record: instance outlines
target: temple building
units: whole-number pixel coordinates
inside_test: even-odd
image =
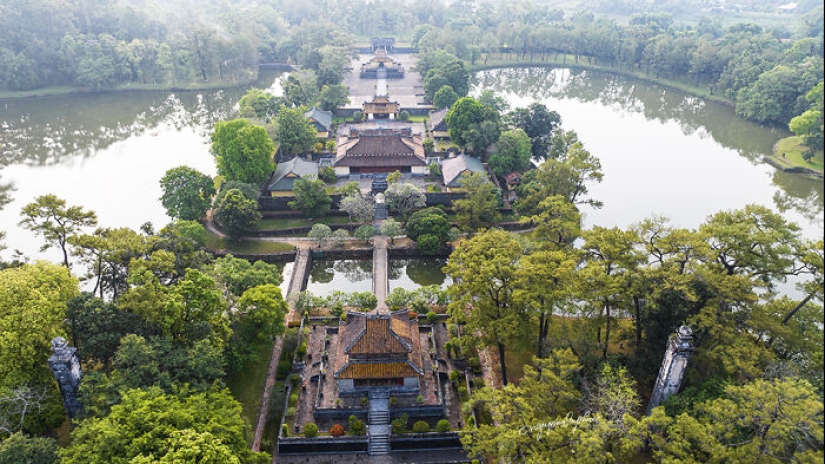
[[[419,394],[424,373],[419,334],[418,322],[410,319],[406,310],[396,312],[371,314],[347,312],[346,324],[339,327],[339,339],[334,368],[334,377],[337,382],[339,395],[354,394],[362,394],[374,388],[400,393]]]
[[[404,77],[404,69],[402,64],[393,60],[388,55],[385,49],[378,49],[373,57],[366,63],[362,64],[360,72],[360,77],[366,79],[379,79],[383,78],[392,79],[400,79]]]
[[[332,129],[333,113],[329,111],[324,111],[312,106],[312,108],[303,115],[307,118],[316,130],[318,138],[326,139],[329,136]]]
[[[479,159],[463,154],[446,159],[441,162],[443,181],[445,186],[449,188],[461,188],[461,177],[464,173],[471,174],[477,172],[484,172],[484,167]]]
[[[361,173],[387,173],[397,171],[404,173],[420,174],[425,175],[428,170],[422,139],[418,134],[413,134],[411,127],[363,129],[351,127],[349,133],[339,138],[337,142],[337,152],[332,164],[338,177]]]
[[[449,137],[448,128],[446,124],[445,118],[449,108],[444,108],[438,111],[430,112],[429,117],[429,128],[430,134],[433,139],[448,139]]]
[[[268,185],[268,190],[271,196],[292,196],[295,180],[308,176],[317,176],[319,168],[318,163],[305,160],[299,157],[295,157],[287,161],[279,163]]]
[[[377,95],[369,102],[364,102],[363,107],[363,112],[368,120],[379,119],[388,119],[393,120],[397,119],[400,111],[400,106],[398,102],[394,101],[390,101],[388,96],[384,95]]]

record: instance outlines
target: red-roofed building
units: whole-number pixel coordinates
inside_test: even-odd
[[[348,312],[346,324],[339,327],[339,336],[338,351],[335,356],[334,377],[337,382],[339,394],[360,393],[371,388],[387,388],[400,393],[417,393],[420,389],[420,379],[424,375],[417,321],[410,320],[406,310],[389,313],[369,314]]]

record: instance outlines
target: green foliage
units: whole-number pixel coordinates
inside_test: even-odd
[[[246,94],[239,101],[240,112],[243,114],[248,107],[256,117],[262,119],[272,116],[277,113],[278,107],[278,99],[271,94],[261,89],[253,88],[248,90]]]
[[[433,152],[435,147],[435,143],[434,143],[433,139],[427,138],[422,143],[424,149],[426,154],[429,154]],[[431,175],[434,174],[430,170]],[[439,164],[439,168],[440,170],[440,166]],[[430,168],[432,165],[431,163]]]
[[[47,359],[50,355],[51,339],[60,336],[66,337],[64,325],[67,314],[67,302],[79,294],[77,281],[66,268],[42,261],[13,268],[0,270],[0,326],[4,328],[0,334],[0,357],[4,360],[0,365],[0,386],[14,387],[31,383],[36,384],[50,381],[52,376],[47,367]]]
[[[430,431],[430,427],[428,423],[425,421],[421,420],[414,422],[412,429],[414,433],[426,433]]]
[[[366,435],[366,429],[365,424],[354,415],[350,415],[348,419],[348,427],[350,435],[357,436],[361,436]]]
[[[475,173],[469,174],[463,173],[461,182],[462,188],[466,193],[465,198],[454,201],[454,209],[456,213],[456,220],[460,228],[471,233],[490,226],[499,220],[500,216],[499,210],[500,192],[493,183],[489,181],[484,173]]]
[[[311,176],[296,179],[293,189],[294,201],[289,202],[290,208],[301,211],[307,217],[316,217],[324,215],[330,210],[331,206],[332,200],[326,190],[324,182]]]
[[[404,235],[404,230],[400,223],[391,218],[388,218],[381,223],[380,229],[380,233],[390,238],[391,243],[393,243],[396,236]]]
[[[272,158],[274,150],[274,146],[265,129],[259,126],[254,126],[244,119],[237,119],[230,121],[220,121],[215,124],[214,131],[211,136],[212,144],[212,150],[216,153],[217,171],[228,181],[236,181],[255,184],[261,184],[270,176],[273,170]]]
[[[124,392],[122,402],[111,409],[111,413],[103,418],[90,418],[77,425],[73,431],[71,445],[59,451],[61,462],[68,464],[94,462],[125,462],[151,454],[162,461],[177,462],[185,456],[198,462],[259,463],[269,458],[266,454],[252,453],[248,448],[246,438],[249,426],[241,418],[241,406],[226,389],[213,388],[201,393],[190,393],[184,388],[173,394],[164,393],[159,387],[149,387],[144,390],[130,390]]]
[[[738,92],[736,100],[736,112],[742,117],[762,123],[774,122],[779,123],[787,123],[793,116],[802,110],[797,103],[799,97],[805,93],[802,89],[804,85],[803,76],[796,70],[784,65],[778,65],[772,69],[759,75],[758,79],[751,85],[743,88]]]
[[[806,100],[810,103],[810,107],[806,111],[790,120],[789,127],[792,132],[803,138],[809,150],[805,153],[806,161],[810,159],[818,149],[821,149],[825,138],[823,134],[823,115],[825,111],[823,104],[825,97],[823,97],[823,82],[821,81],[806,94]]]
[[[340,107],[346,105],[349,99],[349,90],[344,84],[336,84],[334,85],[324,85],[321,89],[318,100],[321,109],[325,111],[333,111]]]
[[[239,301],[238,306],[247,330],[252,330],[259,339],[270,339],[284,332],[284,317],[288,311],[287,305],[282,297],[280,288],[273,284],[269,283],[250,288],[244,292]]]
[[[351,294],[351,298],[352,304],[359,307],[364,311],[375,309],[377,305],[377,297],[371,292],[366,291],[364,292],[355,292]]]
[[[391,429],[392,433],[397,435],[405,433],[409,418],[408,413],[403,413],[401,416],[391,421]]]
[[[432,311],[428,311],[430,312],[427,312],[426,317],[427,321],[431,324],[434,324],[438,319],[438,314]]]
[[[552,136],[554,132],[561,124],[561,117],[557,112],[548,110],[546,106],[542,103],[534,102],[526,108],[517,108],[507,115],[507,123],[512,127],[522,129],[529,138],[531,145],[531,154],[533,159],[539,160],[543,160],[547,158]]]
[[[337,179],[334,169],[330,166],[325,166],[320,168],[318,173],[318,177],[322,180],[327,183],[335,183]]]
[[[684,413],[690,414],[695,408],[699,404],[719,398],[723,396],[728,383],[718,378],[710,378],[698,385],[685,388],[682,392],[672,395],[663,401],[661,405],[665,410],[668,416],[675,418]]]
[[[72,342],[78,349],[78,353],[81,359],[86,362],[93,361],[108,364],[112,361],[119,346],[121,338],[126,335],[132,333],[147,335],[150,330],[145,321],[135,314],[118,308],[112,302],[107,302],[88,293],[84,293],[68,301],[66,314]]]
[[[421,74],[425,76],[423,81],[425,97],[425,101],[432,102],[436,93],[445,86],[451,87],[457,96],[461,97],[466,96],[469,90],[469,73],[466,68],[463,61],[452,55],[446,52],[438,51],[431,61],[428,57],[423,57],[419,65],[423,72]]]
[[[85,211],[79,206],[67,206],[65,201],[52,194],[38,196],[35,201],[24,206],[21,212],[22,219],[19,224],[24,227],[43,237],[46,243],[40,248],[42,252],[54,245],[59,246],[63,254],[63,265],[69,268],[67,245],[69,237],[80,232],[83,227],[94,227],[97,223],[95,212]]]
[[[299,155],[311,149],[316,142],[316,130],[309,120],[304,116],[304,112],[299,108],[290,108],[282,107],[279,112],[277,120],[278,126],[278,138],[280,154],[285,156],[292,155]]]
[[[353,236],[360,240],[362,240],[366,243],[372,238],[375,233],[373,226],[365,224],[365,225],[360,226],[354,231]]]
[[[430,207],[422,209],[411,214],[406,224],[406,231],[408,237],[413,240],[417,240],[423,234],[433,235],[442,241],[446,241],[450,226],[445,212],[438,208]]]
[[[524,131],[520,129],[514,129],[501,134],[496,146],[496,153],[491,156],[488,163],[495,174],[501,178],[510,172],[515,171],[523,172],[532,166],[530,162],[531,153],[530,149],[531,145],[530,139]]]
[[[212,272],[217,280],[222,283],[231,294],[239,297],[246,291],[254,287],[269,284],[276,286],[280,285],[282,277],[280,268],[276,265],[267,263],[259,260],[252,263],[245,259],[237,258],[230,254],[215,260]]]
[[[362,195],[360,189],[357,191],[351,191],[339,201],[339,209],[347,213],[349,217],[350,222],[355,222],[360,223],[372,221],[375,206],[372,197]]]
[[[405,217],[411,212],[416,209],[423,208],[426,204],[426,198],[425,194],[421,192],[419,188],[413,184],[409,183],[394,182],[389,184],[388,189],[384,192],[387,205],[390,210],[398,213]]]
[[[216,205],[220,202],[228,191],[235,189],[240,190],[244,197],[250,200],[258,201],[257,200],[261,193],[261,185],[252,184],[236,181],[229,181],[223,183],[221,186],[220,191],[215,197],[213,204]]]
[[[184,166],[168,169],[160,182],[163,193],[161,201],[169,216],[186,220],[197,220],[205,216],[206,211],[211,204],[212,196],[215,192],[213,179],[191,168]]]
[[[438,237],[434,235],[424,234],[420,235],[416,241],[416,245],[419,250],[426,255],[436,255],[441,249],[443,245],[443,241]]]
[[[214,216],[223,227],[227,235],[231,239],[237,239],[242,237],[246,233],[256,229],[262,216],[258,210],[257,202],[246,198],[240,190],[234,189],[227,192],[222,199],[216,206]]]
[[[451,86],[446,85],[441,87],[438,91],[436,91],[432,98],[433,104],[436,108],[441,109],[450,107],[457,101],[459,97]]]
[[[329,226],[319,223],[313,225],[307,236],[310,238],[317,240],[318,247],[322,247],[325,241],[329,239],[332,235],[332,231]]]
[[[445,433],[450,431],[451,429],[450,422],[446,419],[443,419],[439,420],[436,426],[436,431],[440,433]]]
[[[59,462],[57,454],[58,448],[56,440],[52,438],[29,437],[25,436],[20,433],[15,433],[0,442],[0,463],[9,464],[19,463],[32,464],[51,464]]]
[[[450,108],[445,116],[445,120],[451,140],[461,147],[465,146],[468,142],[467,135],[472,127],[477,125],[485,120],[485,115],[484,108],[478,101],[471,97],[465,97],[457,100]]]
[[[409,122],[411,118],[410,112],[406,111],[401,111],[399,114],[399,121],[404,122]]]

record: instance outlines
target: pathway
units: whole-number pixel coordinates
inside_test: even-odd
[[[388,308],[385,303],[388,291],[387,248],[387,237],[382,235],[373,236],[373,292],[376,296],[378,301],[377,308],[377,312],[386,312]]]
[[[277,367],[279,363],[283,342],[282,336],[278,336],[275,340],[267,372],[264,389],[262,395],[259,406],[259,411],[252,444],[251,448],[253,452],[259,452],[266,421],[266,417],[268,413],[271,393],[276,380]]]
[[[390,393],[387,391],[369,391],[369,406],[368,451],[370,456],[383,456],[390,454],[390,438],[389,401]]]

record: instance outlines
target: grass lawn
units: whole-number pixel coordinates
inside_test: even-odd
[[[293,250],[293,246],[287,243],[254,241],[242,241],[236,242],[230,241],[207,232],[206,248],[210,250],[218,250],[225,249],[230,252],[241,254],[260,254],[284,252]]]
[[[410,116],[410,122],[418,123],[422,123],[428,120],[428,116],[424,115],[419,115],[415,116]]]
[[[267,219],[262,219],[259,226],[259,230],[270,229],[282,229],[287,228],[311,226],[317,223],[321,223],[329,225],[344,224],[348,223],[348,216],[325,216],[323,217],[310,219],[301,217],[289,218]]]
[[[256,347],[256,358],[244,370],[226,378],[226,382],[234,397],[242,404],[243,408],[242,415],[252,427],[255,427],[258,415],[259,402],[263,391],[272,348],[272,342],[260,342]]]
[[[776,144],[774,148],[775,159],[781,163],[793,166],[798,166],[808,168],[819,172],[823,172],[823,151],[818,151],[810,161],[805,161],[802,155],[808,149],[802,142],[802,138],[797,136],[780,139]]]

